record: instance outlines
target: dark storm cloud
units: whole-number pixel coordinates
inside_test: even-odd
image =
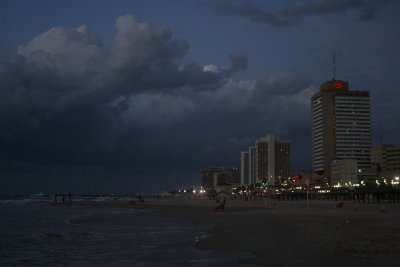
[[[209,164],[237,164],[240,150],[245,149],[245,143],[269,132],[288,137],[293,130],[299,131],[301,123],[308,119],[308,100],[314,89],[309,79],[293,73],[281,73],[265,75],[256,80],[235,80],[233,76],[236,72],[247,70],[247,55],[243,53],[233,53],[228,56],[231,62],[231,66],[219,66],[211,64],[202,66],[195,62],[183,64],[189,46],[186,41],[174,39],[168,26],[156,27],[128,15],[118,18],[116,25],[117,33],[111,47],[104,46],[100,37],[84,26],[76,28],[54,27],[19,48],[17,55],[1,55],[0,60],[0,163],[3,172],[26,173],[31,170],[33,178],[45,172],[49,180],[70,175],[82,178],[89,176],[88,171],[78,171],[82,168],[96,171],[96,176],[125,177],[143,174],[164,174],[196,171]]]
[[[272,95],[292,95],[297,93],[305,88],[311,84],[311,79],[298,74],[292,73],[276,73],[272,75],[270,74],[266,74],[260,77],[257,81],[255,88],[256,92],[261,98],[266,97]]]
[[[237,5],[231,4],[232,3],[227,4],[223,4],[216,2],[208,2],[208,5],[219,14],[230,15],[238,16],[243,17],[255,22],[260,22],[265,23],[276,26],[286,26],[294,24],[297,18],[284,17],[274,13],[265,11],[262,10],[250,2],[243,2]]]
[[[316,0],[306,3],[299,3],[290,7],[273,12],[264,11],[250,2],[246,1],[236,5],[231,3],[207,2],[208,5],[219,14],[238,16],[246,18],[252,21],[264,23],[274,26],[280,26],[282,27],[296,24],[308,16],[335,14],[348,14],[355,19],[366,20],[374,17],[379,8],[397,0]]]

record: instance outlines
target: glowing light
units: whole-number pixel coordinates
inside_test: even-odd
[[[334,87],[339,89],[340,88],[344,87],[343,86],[343,85],[342,81],[335,81],[334,83]]]

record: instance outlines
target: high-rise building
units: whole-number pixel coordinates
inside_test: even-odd
[[[235,185],[240,185],[241,180],[240,182],[241,176],[240,171],[238,168],[234,168],[233,167],[229,168],[221,168],[221,171],[219,172],[214,173],[214,179],[213,186],[216,187],[220,184],[225,183],[229,183]]]
[[[278,141],[273,134],[268,134],[267,136],[255,141],[255,146],[250,146],[248,152],[242,152],[242,168],[248,164],[248,183],[245,182],[247,177],[245,171],[242,170],[241,176],[242,185],[267,182],[269,184],[274,184],[275,179],[288,178],[290,175],[290,141]],[[248,155],[248,163],[245,162],[245,155]]]
[[[204,187],[214,187],[221,183],[225,183],[240,184],[241,180],[240,182],[241,177],[240,170],[237,168],[232,167],[228,168],[220,167],[206,167],[208,168],[203,168],[201,171],[201,185]]]
[[[322,84],[319,92],[314,95],[311,99],[312,143],[312,157],[313,171],[323,175],[330,182],[331,172],[331,165],[334,160],[356,159],[358,171],[361,173],[369,172],[371,165],[371,157],[370,153],[371,145],[370,97],[369,91],[350,91],[348,81],[332,80]]]
[[[256,159],[256,149],[254,146],[250,146],[249,149],[249,183],[247,184],[255,184],[256,182],[256,162],[255,157]]]
[[[334,160],[330,166],[331,167],[331,171],[330,180],[332,185],[335,186],[341,186],[350,187],[350,186],[358,184],[359,182],[358,176],[359,172],[358,173],[357,159],[344,159],[342,160]]]
[[[208,168],[203,168],[201,171],[201,185],[205,187],[210,187],[214,186],[214,174],[218,173],[223,171],[223,168],[219,167],[206,167]]]
[[[240,182],[242,185],[246,185],[249,184],[249,152],[245,151],[243,152],[241,152],[241,169]]]
[[[371,152],[371,159],[373,163],[377,164],[378,169],[379,179],[381,182],[385,180],[388,182],[394,181],[398,183],[400,175],[400,148],[393,145],[384,144],[382,145],[372,147]]]

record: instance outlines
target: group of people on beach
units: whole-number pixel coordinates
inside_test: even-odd
[[[68,201],[71,202],[72,202],[72,194],[70,193],[66,194],[55,194],[54,197],[54,203],[58,203],[59,198],[61,198],[61,202],[64,203],[65,203],[65,198],[68,197]]]

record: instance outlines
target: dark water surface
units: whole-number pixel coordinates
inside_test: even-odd
[[[117,208],[65,205],[53,205],[50,198],[33,201],[29,199],[23,200],[1,200],[0,205],[0,266],[148,266],[255,266],[251,265],[238,264],[237,260],[252,256],[248,253],[233,251],[221,251],[199,250],[195,248],[195,243],[199,240],[211,236],[207,233],[213,226],[201,226],[195,225],[189,220],[136,215],[141,211],[127,208]]]

